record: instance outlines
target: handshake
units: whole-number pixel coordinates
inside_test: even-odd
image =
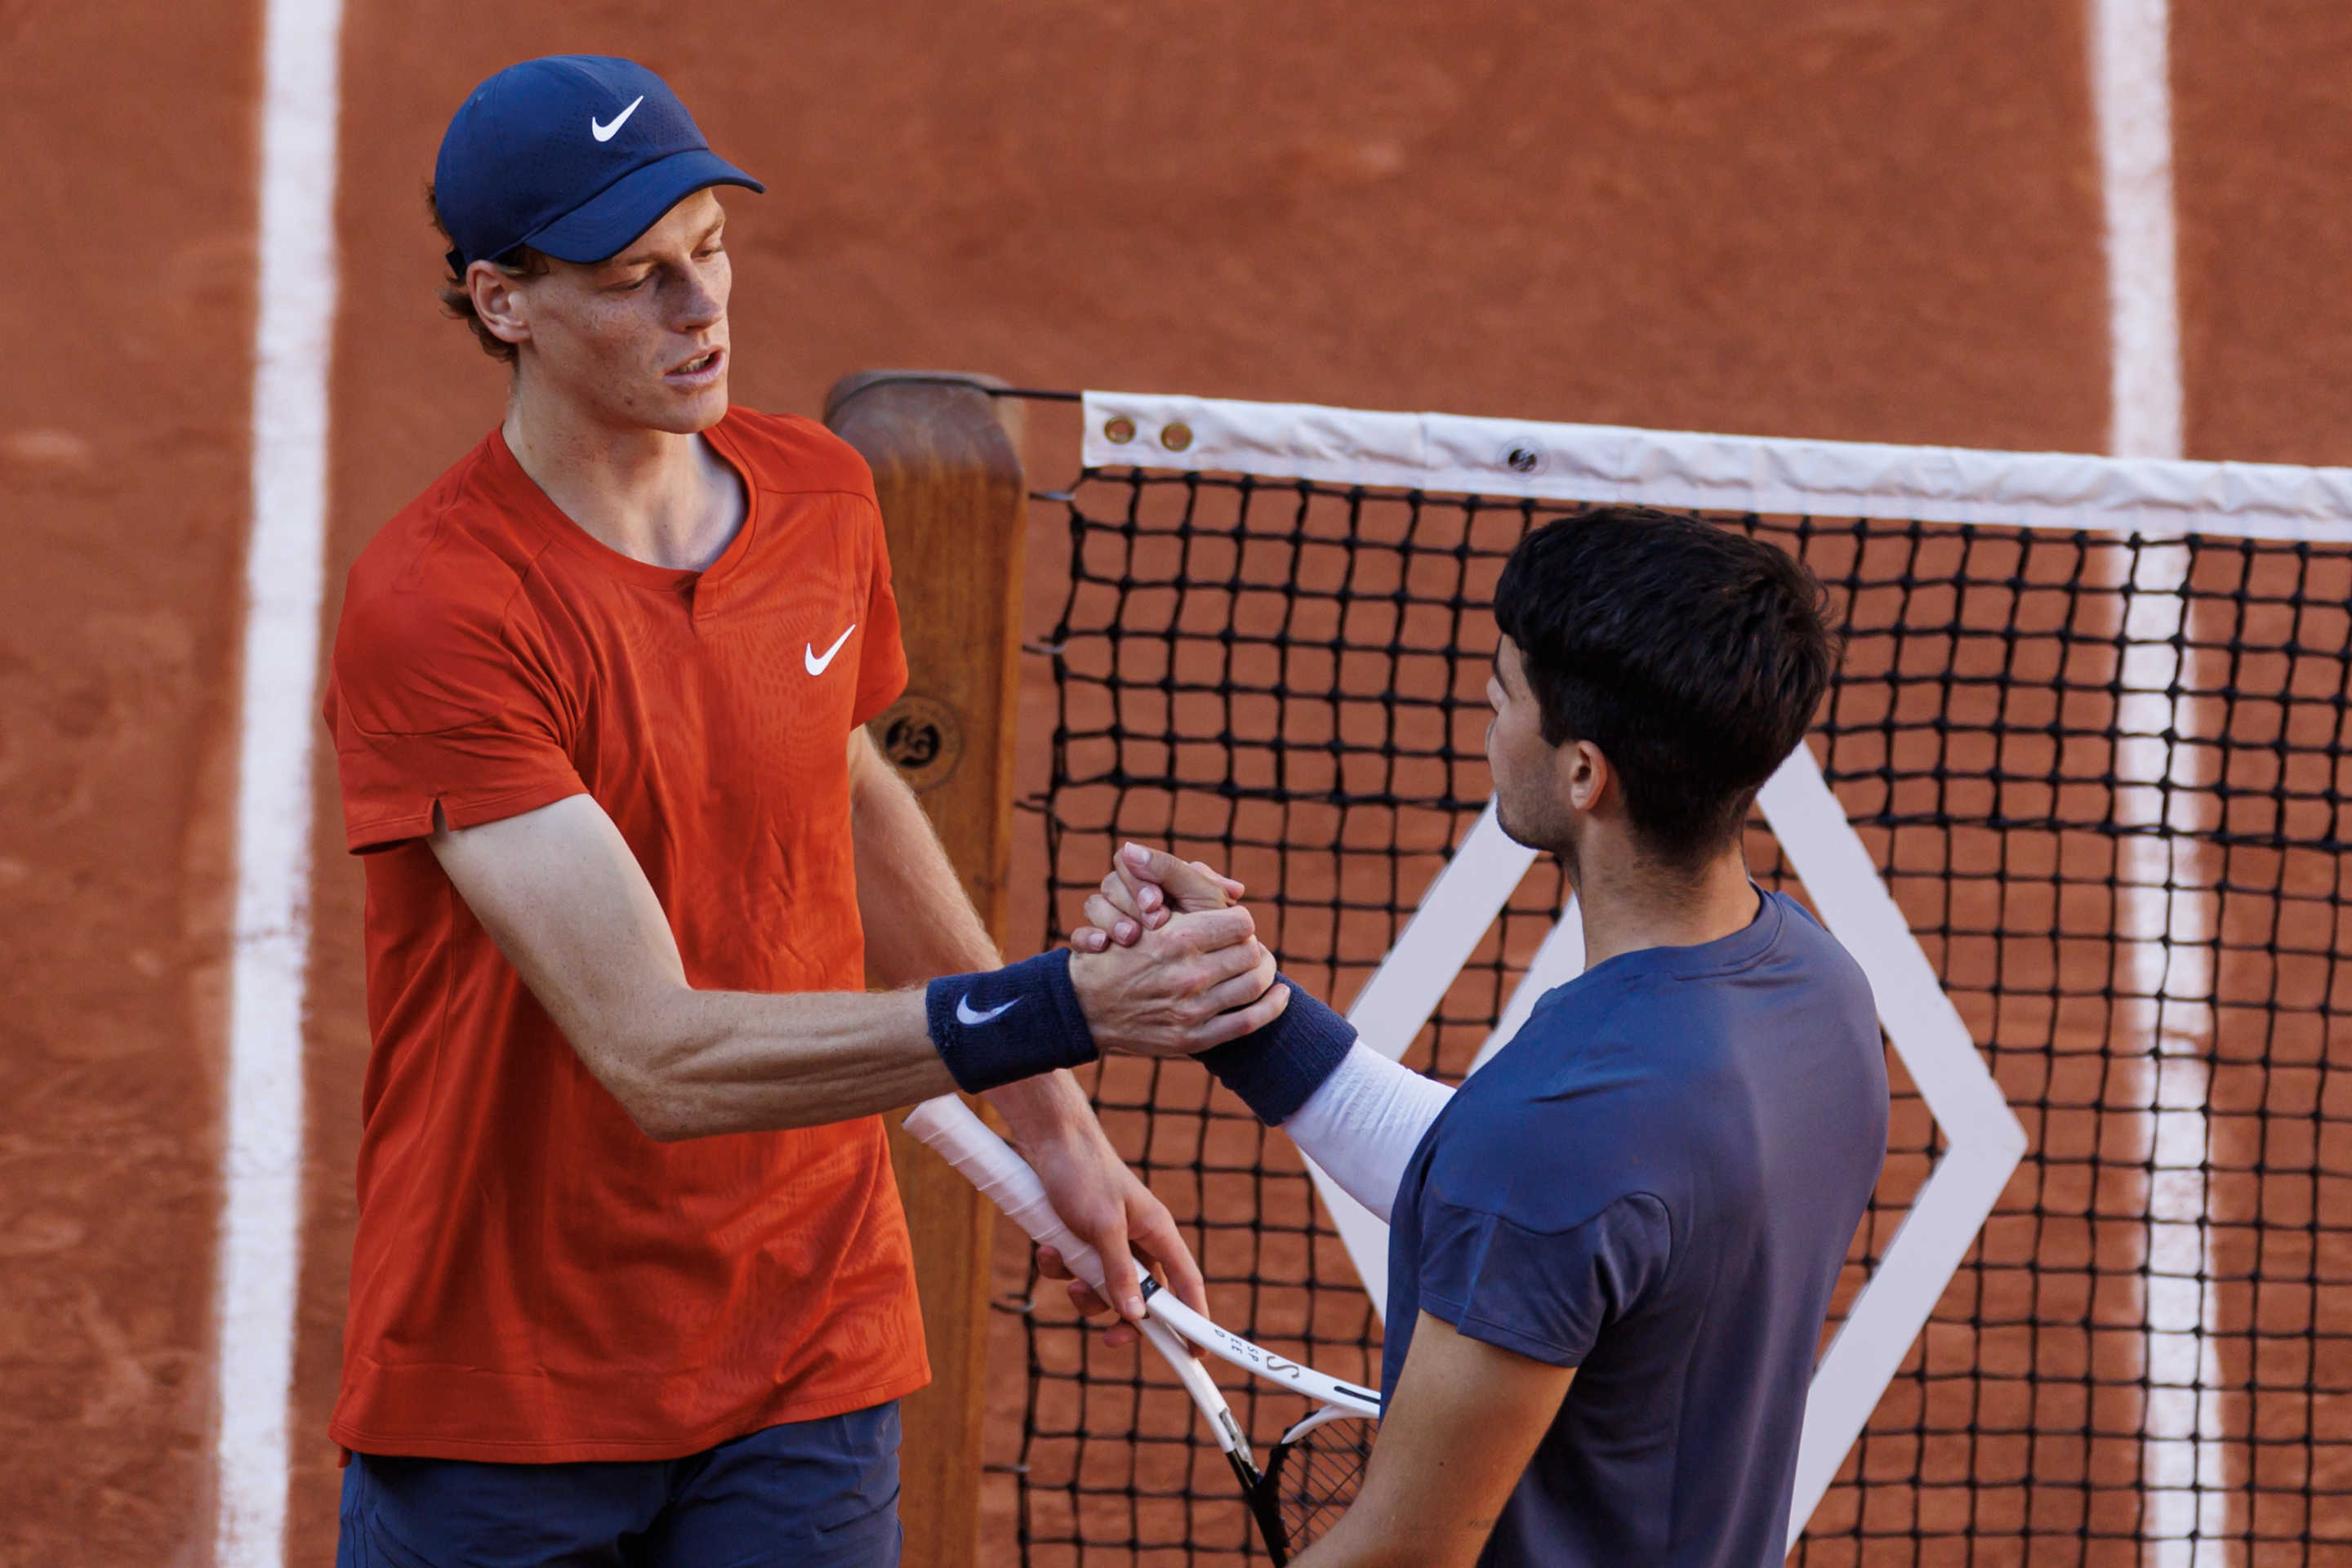
[[[1276,957],[1257,938],[1254,919],[1238,902],[1244,887],[1207,866],[1131,843],[1122,846],[1099,889],[1086,900],[1086,921],[1070,937],[1069,977],[1094,1042],[1100,1050],[1160,1058],[1194,1055],[1265,1027],[1281,1016],[1291,999],[1290,989],[1277,983]]]
[[[1274,1026],[1293,1008],[1297,994],[1278,977],[1274,954],[1258,940],[1250,912],[1234,902],[1243,887],[1207,867],[1129,843],[1085,908],[1089,923],[1073,933],[1070,946],[987,973],[940,977],[927,989],[926,1016],[931,1038],[960,1089],[974,1093],[1094,1059],[1105,1050],[1157,1058],[1201,1055]]]

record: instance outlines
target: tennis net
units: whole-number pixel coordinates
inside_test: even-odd
[[[1221,864],[1244,879],[1287,973],[1351,1014],[1368,1039],[1422,1069],[1457,1080],[1582,959],[1558,868],[1511,847],[1488,820],[1482,743],[1495,579],[1528,527],[1593,503],[1629,500],[1695,512],[1778,543],[1830,584],[1845,640],[1841,668],[1808,745],[1768,787],[1748,832],[1751,866],[1819,911],[1871,973],[1895,1096],[1886,1173],[1848,1258],[1808,1409],[1790,1553],[1801,1563],[2289,1563],[2352,1553],[2352,1041],[2346,1026],[2347,647],[2352,627],[2352,472],[1759,440],[1089,393],[1081,473],[1050,499],[1068,526],[1068,596],[1051,643],[1057,708],[1044,811],[1056,937],[1129,837]],[[1377,1377],[1383,1235],[1192,1065],[1112,1060],[1091,1079],[1107,1127],[1189,1229],[1222,1322],[1339,1376]],[[1024,1563],[1238,1563],[1255,1551],[1220,1458],[1165,1372],[1087,1336],[1052,1290],[1031,1310],[1019,1505]],[[1234,1404],[1263,1442],[1298,1413],[1234,1380]]]

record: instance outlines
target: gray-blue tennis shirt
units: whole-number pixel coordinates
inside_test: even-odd
[[[1883,1049],[1870,991],[1858,965],[1796,902],[1771,893],[1747,928],[1709,944],[1622,953],[1543,996],[1520,1033],[1449,1101],[1409,1163],[1392,1214],[1384,1389],[1393,1394],[1419,1311],[1452,1322],[1460,1333],[1579,1372],[1479,1561],[1483,1568],[1766,1568],[1781,1563],[1804,1399],[1833,1286],[1885,1154],[1888,1105]]]

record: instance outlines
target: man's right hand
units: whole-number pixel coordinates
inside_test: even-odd
[[[1106,944],[1099,952],[1073,951],[1069,975],[1097,1046],[1104,1050],[1157,1057],[1192,1055],[1263,1027],[1280,1016],[1289,1000],[1287,988],[1275,985],[1276,967],[1273,954],[1255,939],[1254,921],[1244,908],[1220,908],[1176,914],[1128,945]]]
[[[1187,861],[1133,842],[1123,845],[1097,891],[1089,896],[1084,908],[1087,923],[1070,933],[1072,948],[1083,952],[1101,952],[1111,945],[1130,946],[1147,931],[1158,929],[1177,913],[1222,910],[1238,901],[1245,891],[1244,885],[1201,861]]]

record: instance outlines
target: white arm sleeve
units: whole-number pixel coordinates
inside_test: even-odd
[[[1344,1191],[1384,1222],[1388,1221],[1406,1166],[1425,1131],[1450,1099],[1454,1089],[1411,1069],[1358,1041],[1329,1076],[1281,1128]]]

